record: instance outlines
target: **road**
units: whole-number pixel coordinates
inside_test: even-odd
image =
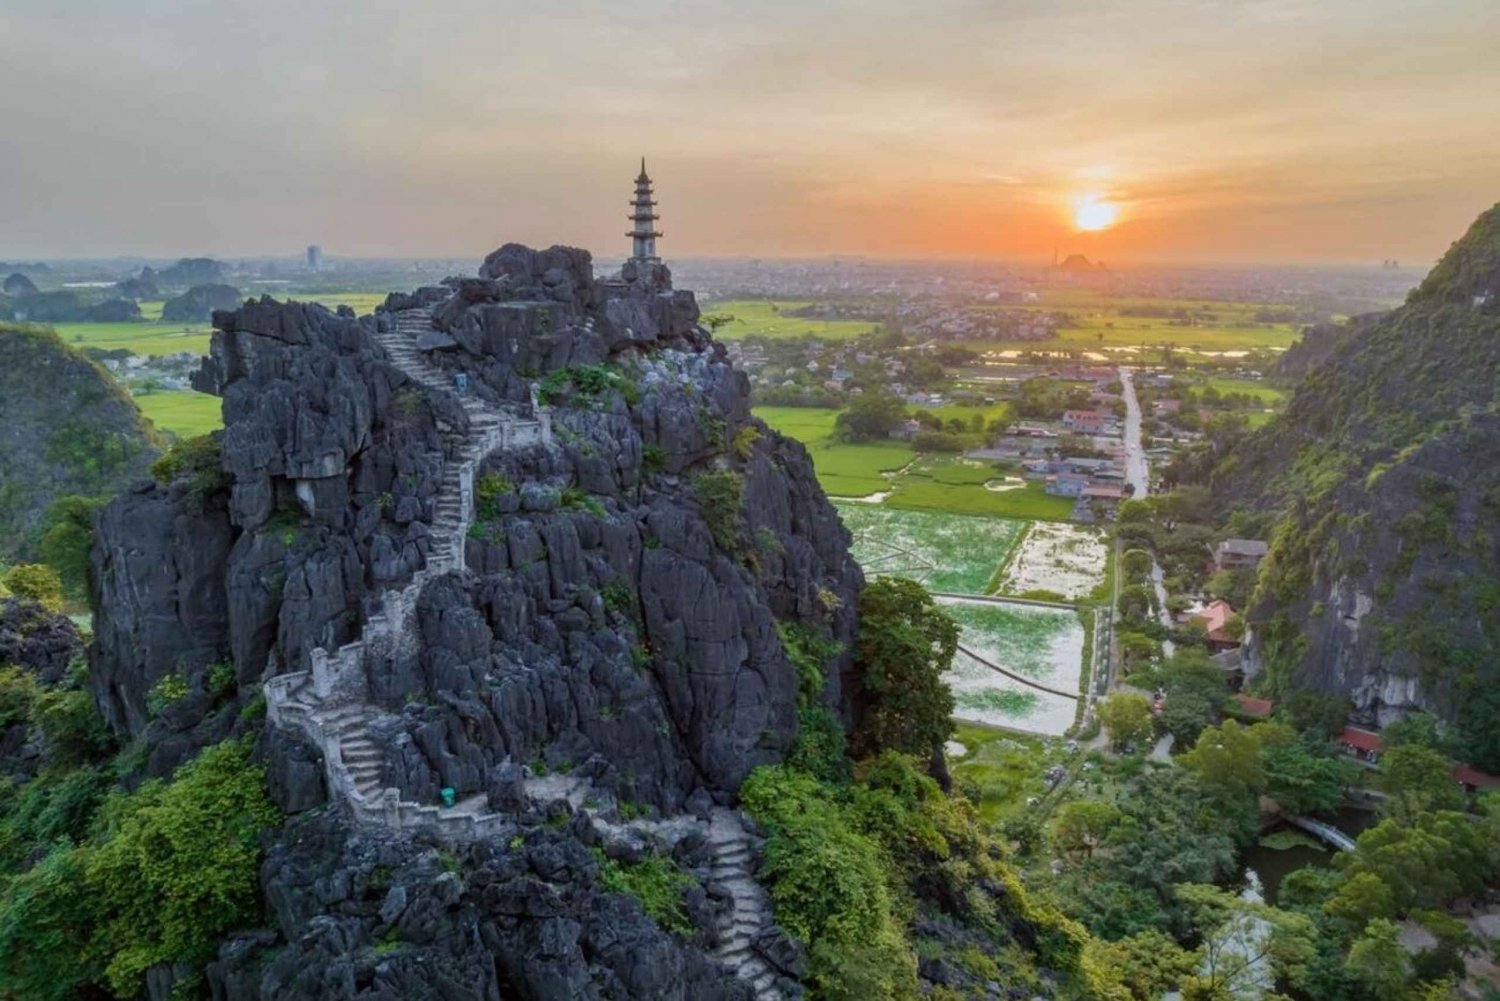
[[[1124,442],[1127,481],[1133,488],[1133,497],[1139,500],[1148,496],[1150,485],[1149,468],[1142,439],[1142,414],[1134,385],[1134,372],[1131,368],[1121,367],[1119,373],[1124,401],[1127,409],[1124,432]],[[1169,630],[1173,625],[1170,613],[1166,606],[1166,594],[1161,566],[1153,560],[1151,577],[1160,622]],[[1163,640],[1163,652],[1168,658],[1174,654],[1174,644],[1169,640]]]

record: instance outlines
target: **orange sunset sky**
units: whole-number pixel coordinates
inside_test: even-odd
[[[657,181],[666,255],[973,257],[1049,259],[1054,245],[1122,263],[1157,261],[1376,262],[1389,256],[1424,267],[1500,194],[1500,4],[1490,0],[1292,0],[1020,3],[995,0],[538,3],[369,0],[154,0],[12,0],[0,7],[0,87],[5,153],[0,162],[0,257],[292,253],[315,241],[334,255],[478,255],[506,240],[577,243],[605,256],[623,253],[630,182],[643,152]],[[1090,196],[1117,213],[1113,226],[1088,234],[1074,226],[1078,205]]]

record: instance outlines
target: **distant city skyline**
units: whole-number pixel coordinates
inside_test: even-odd
[[[621,236],[642,154],[656,184],[663,259],[724,257],[1050,260],[1054,246],[1123,266],[1150,263],[1381,263],[1427,268],[1479,212],[1500,200],[1500,6],[1488,0],[1332,0],[1314,5],[1288,0],[1086,0],[1053,9],[1007,0],[728,3],[651,0],[590,10],[477,0],[439,0],[419,6],[339,0],[163,0],[141,9],[97,0],[11,0],[0,13],[0,84],[8,143],[0,164],[0,259],[289,255],[316,240],[329,257],[476,258],[504,241],[576,244],[606,259],[630,252]]]

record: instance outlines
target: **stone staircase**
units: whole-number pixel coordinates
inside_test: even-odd
[[[722,965],[741,979],[751,983],[758,1001],[780,1001],[783,995],[776,985],[776,974],[754,950],[753,943],[758,936],[772,927],[771,907],[765,892],[753,878],[751,867],[753,861],[750,835],[736,812],[720,808],[711,813],[708,837],[713,852],[709,878],[729,889],[733,902],[733,908],[721,916],[713,956]]]
[[[310,669],[277,675],[263,685],[271,722],[299,730],[322,750],[331,798],[346,802],[356,823],[394,827],[452,842],[510,837],[519,830],[516,817],[490,811],[484,794],[473,795],[449,808],[402,800],[398,788],[381,786],[382,753],[368,732],[383,710],[369,703],[364,664],[413,652],[415,604],[423,588],[436,576],[465,568],[465,541],[473,520],[474,474],[483,458],[498,449],[552,443],[550,416],[544,410],[530,418],[494,408],[472,394],[457,395],[469,421],[467,432],[452,431],[457,456],[447,461],[436,499],[426,566],[403,587],[380,594],[381,609],[366,620],[360,638],[331,651],[320,647],[309,652]],[[725,969],[751,984],[757,1001],[784,1001],[774,973],[753,949],[754,938],[772,926],[770,901],[751,875],[751,838],[738,812],[722,807],[713,809],[707,831],[711,850],[710,878],[728,888],[734,906],[719,919],[713,956]],[[440,392],[454,389],[449,376],[423,359],[416,338],[432,328],[429,310],[415,309],[392,313],[393,321],[374,335],[395,367],[426,388]],[[543,804],[561,799],[593,817],[593,790],[586,780],[555,775],[525,779],[527,798]],[[702,823],[683,816],[662,821],[635,821],[623,826],[673,838]],[[596,818],[599,827],[614,826]]]

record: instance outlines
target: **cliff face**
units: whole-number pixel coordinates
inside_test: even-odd
[[[44,514],[53,501],[63,496],[112,494],[144,474],[159,451],[156,439],[129,396],[116,384],[110,374],[66,344],[49,329],[0,325],[0,492],[0,558],[27,551],[34,542]]]
[[[1475,748],[1493,747],[1498,726],[1491,697],[1500,642],[1500,605],[1495,598],[1500,534],[1500,417],[1495,416],[1500,374],[1500,210],[1499,206],[1484,214],[1399,310],[1360,320],[1357,331],[1337,339],[1336,351],[1308,372],[1285,413],[1237,447],[1214,471],[1215,487],[1232,504],[1274,511],[1279,517],[1251,613],[1250,658],[1276,682],[1290,679],[1353,697],[1358,711],[1384,722],[1414,708],[1430,709],[1456,722]]]
[[[522,810],[526,782],[580,782],[618,808],[618,816],[710,817],[757,764],[779,760],[796,735],[797,676],[778,629],[812,625],[851,648],[861,576],[836,513],[818,488],[806,451],[750,417],[747,380],[699,327],[691,293],[672,291],[664,268],[597,282],[586,252],[508,246],[488,258],[479,277],[393,297],[372,318],[265,300],[216,316],[212,354],[198,383],[224,397],[223,438],[173,479],[122,495],[102,511],[93,562],[98,614],[91,675],[98,699],[116,730],[152,737],[156,773],[234,728],[270,677],[322,671],[323,658],[393,616],[392,595],[414,593],[403,641],[370,648],[360,661],[362,774],[405,804],[476,800],[492,811]],[[585,817],[518,836],[508,852],[493,843],[463,850],[464,879],[433,879],[437,855],[411,847],[411,831],[359,829],[336,795],[330,813],[293,819],[262,872],[277,928],[229,943],[210,977],[234,997],[328,997],[328,978],[374,976],[375,997],[751,997],[704,954],[706,931],[678,940],[596,890],[598,833]],[[260,745],[277,802],[294,815],[326,802],[323,751],[273,716]],[[544,422],[550,438],[486,451],[471,472],[459,443],[481,436],[482,411]],[[368,970],[369,944],[399,920],[403,942],[426,942]],[[700,930],[741,905],[713,892],[688,898]],[[423,318],[410,353],[430,379],[381,345],[414,315]],[[173,675],[192,693],[161,714],[148,711],[151,690]],[[704,834],[674,835],[671,852],[686,867],[706,865]],[[842,711],[847,654],[830,673],[823,700]],[[239,693],[230,705],[203,697],[228,665]],[[446,548],[457,509],[465,511],[460,560]],[[774,957],[786,944],[772,932],[754,949]],[[463,483],[461,504],[446,488]]]

